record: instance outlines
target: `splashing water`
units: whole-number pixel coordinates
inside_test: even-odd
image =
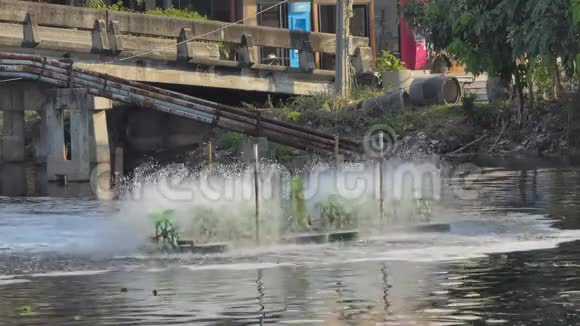
[[[322,232],[330,230],[353,230],[370,234],[383,231],[376,226],[425,223],[429,220],[431,202],[440,199],[441,171],[432,164],[400,162],[391,161],[383,165],[383,196],[380,195],[379,166],[373,162],[333,166],[326,164],[318,164],[294,174],[279,164],[261,163],[258,175],[260,244],[273,244],[293,232]],[[182,165],[171,165],[161,168],[155,165],[139,167],[132,180],[124,185],[121,197],[120,219],[133,228],[143,241],[153,233],[152,214],[167,210],[172,210],[183,239],[191,239],[197,242],[234,242],[238,244],[253,244],[256,238],[256,215],[254,170],[241,165],[218,166],[210,170],[191,170]],[[421,203],[429,203],[427,215],[420,212]],[[384,202],[384,214],[379,211],[381,197]],[[304,199],[303,208],[296,204],[297,198]],[[301,178],[299,190],[291,188]],[[306,214],[309,225],[299,221]],[[303,192],[297,195],[291,192]]]

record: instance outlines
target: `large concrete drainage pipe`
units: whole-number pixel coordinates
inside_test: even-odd
[[[412,82],[410,90],[411,101],[413,105],[426,106],[424,105],[447,104],[456,104],[462,99],[462,88],[457,78],[446,76],[433,77],[417,78]]]
[[[374,117],[379,117],[387,113],[398,113],[404,111],[411,106],[410,97],[406,91],[402,90],[390,92],[384,95],[368,99],[360,102],[360,109],[366,112],[369,116]]]

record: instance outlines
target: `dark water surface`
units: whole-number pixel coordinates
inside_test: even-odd
[[[482,191],[480,198],[436,210],[436,220],[451,224],[451,232],[400,232],[343,245],[284,246],[235,250],[231,253],[210,257],[187,255],[166,256],[138,254],[123,246],[119,236],[127,233],[115,223],[119,203],[99,203],[90,199],[56,199],[52,198],[18,199],[0,198],[0,325],[169,325],[173,324],[240,325],[276,323],[302,325],[580,325],[580,241],[580,209],[580,169],[572,167],[546,168],[536,170],[490,169],[474,184]]]

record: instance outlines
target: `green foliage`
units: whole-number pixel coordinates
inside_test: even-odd
[[[297,96],[284,103],[279,103],[277,108],[273,111],[280,119],[323,129],[328,132],[343,134],[348,133],[352,135],[354,131],[364,132],[368,126],[369,122],[369,118],[366,113],[358,109],[355,102],[365,99],[381,95],[383,90],[369,87],[354,87],[351,92],[351,97],[348,99],[337,95],[331,91],[315,93],[305,96]]]
[[[253,240],[255,236],[255,213],[253,203],[247,203],[250,205],[236,205],[236,209],[232,211],[232,206],[211,204],[207,205],[196,205],[191,211],[189,223],[184,222],[186,225],[182,233],[187,239],[191,239],[198,243],[204,243],[218,241],[238,241]],[[261,226],[262,234],[264,238],[275,235],[273,223],[267,223],[271,220],[262,219]],[[271,218],[271,210],[267,203],[263,202],[261,208],[261,213]]]
[[[539,58],[535,60],[531,60],[529,67],[529,73],[532,78],[535,87],[537,88],[538,92],[546,98],[550,98],[550,90],[552,86],[552,79],[551,70],[549,66]]]
[[[145,12],[145,14],[178,18],[192,19],[197,20],[208,20],[207,16],[199,14],[198,12],[188,9],[182,9],[170,8],[166,9],[157,8]],[[122,11],[127,12],[132,10],[124,6],[122,1],[120,0],[117,2],[107,6],[103,0],[87,0],[84,6],[88,8],[115,11]]]
[[[233,56],[235,53],[235,45],[233,44],[223,42],[219,42],[218,44],[218,48],[221,61],[222,60],[234,60]]]
[[[240,133],[234,132],[226,132],[223,137],[222,140],[222,145],[223,149],[236,152],[240,149],[242,142],[242,136]]]
[[[286,114],[286,119],[293,122],[297,121],[302,117],[302,113],[297,111],[288,111]]]
[[[501,77],[506,83],[515,77],[515,88],[520,106],[520,122],[524,122],[524,88],[534,86],[534,72],[528,70],[535,69],[540,79],[548,68],[552,94],[556,99],[562,86],[561,74],[557,63],[559,58],[564,63],[563,68],[569,75],[573,75],[574,59],[580,51],[579,0],[491,0],[487,1],[465,0],[444,0],[432,1],[412,0],[405,3],[403,10],[405,16],[418,33],[426,36],[432,48],[436,51],[445,51],[465,65],[468,71],[478,74],[485,72],[494,77]],[[540,67],[534,62],[539,59],[544,67]]]
[[[578,29],[573,26],[572,13],[572,5],[570,0],[531,0],[525,1],[503,0],[482,1],[460,0],[440,0],[427,3],[417,0],[406,3],[404,13],[412,25],[425,35],[436,50],[446,50],[459,57],[469,70],[476,73],[487,72],[493,75],[511,77],[515,69],[515,59],[521,57],[551,56],[556,57],[577,53],[579,45]]]
[[[270,154],[271,152],[271,157],[278,162],[288,162],[292,160],[295,156],[294,152],[292,148],[284,145],[276,144],[272,143],[271,145]]]
[[[350,100],[353,101],[358,101],[365,100],[370,98],[379,96],[383,95],[383,91],[381,88],[377,88],[365,86],[359,86],[351,89]]]
[[[130,11],[128,8],[124,7],[123,2],[119,0],[118,2],[107,6],[103,0],[87,0],[89,1],[85,2],[85,7],[96,9],[115,11]]]
[[[376,60],[376,65],[377,71],[381,72],[386,71],[397,71],[404,70],[405,68],[404,64],[401,60],[391,53],[387,51],[382,50]]]
[[[580,0],[571,0],[571,4],[573,20],[575,24],[580,24]]]
[[[291,184],[291,193],[292,209],[292,213],[294,224],[300,231],[309,230],[311,225],[311,220],[306,209],[304,195],[304,183],[302,177],[297,176],[292,179]]]
[[[443,52],[438,52],[434,57],[430,58],[430,62],[431,72],[434,73],[443,73],[447,71],[451,66],[451,61],[448,55],[447,54]]]
[[[494,128],[496,123],[498,110],[496,106],[488,105],[474,105],[474,109],[472,111],[468,111],[464,110],[464,113],[469,122],[484,129]]]
[[[522,57],[526,55],[532,58],[539,56],[543,58],[545,62],[551,62],[555,63],[558,57],[563,57],[574,56],[580,51],[580,29],[574,26],[572,14],[572,5],[570,0],[533,0],[529,1],[524,1],[521,5],[516,7],[518,11],[516,16],[524,14],[521,24],[517,26],[512,26],[513,31],[511,38],[516,54]]]
[[[324,201],[316,204],[317,209],[319,209],[321,222],[324,229],[338,229],[355,226],[357,221],[357,217],[354,211],[355,210],[347,209],[343,199],[335,195],[331,195]]]
[[[208,242],[215,239],[219,232],[219,220],[217,214],[213,209],[209,208],[202,207],[198,207],[193,210],[193,221],[191,229],[193,230],[194,236],[197,241]]]
[[[455,107],[447,105],[441,105],[428,108],[418,111],[409,111],[399,114],[389,114],[384,116],[378,123],[389,125],[398,134],[404,134],[409,131],[414,130],[428,130],[431,128],[440,128],[447,124],[460,124],[464,118],[461,110],[456,110]]]
[[[167,210],[151,214],[151,217],[154,221],[155,231],[153,238],[160,246],[161,249],[168,250],[175,250],[179,248],[178,242],[180,237],[179,230],[177,226],[174,222],[175,216],[175,212],[171,210]]]
[[[477,98],[476,94],[465,94],[465,95],[462,99],[462,108],[464,112],[468,115],[473,114],[473,113],[475,109],[475,102]]]
[[[29,314],[33,312],[33,307],[30,305],[23,305],[18,309],[21,314]]]
[[[170,8],[166,9],[156,8],[145,12],[146,14],[162,16],[191,19],[198,20],[207,20],[207,16],[202,15],[195,11],[187,9],[182,9]],[[98,1],[100,0],[95,0]]]

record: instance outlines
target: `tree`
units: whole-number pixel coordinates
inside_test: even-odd
[[[487,73],[491,76],[501,77],[505,84],[511,84],[512,76],[514,76],[520,100],[520,111],[523,111],[523,89],[522,77],[518,68],[518,58],[515,54],[511,40],[514,27],[521,23],[521,17],[518,13],[525,2],[518,0],[511,0],[507,1],[497,0],[439,0],[426,3],[422,1],[416,0],[407,3],[404,13],[413,27],[426,37],[434,50],[445,51],[454,56],[465,65],[467,70],[475,74]]]
[[[580,47],[580,36],[578,28],[574,25],[573,18],[572,1],[568,0],[527,0],[522,8],[525,17],[522,21],[522,25],[515,28],[513,42],[516,55],[528,57],[532,60],[540,60],[547,66],[552,78],[552,96],[557,99],[561,89],[560,70],[557,61],[560,57],[564,65],[569,64],[579,51]]]
[[[574,24],[578,27],[580,26],[580,0],[571,0],[572,13],[573,17]],[[576,73],[580,78],[580,53],[576,53]]]
[[[553,95],[557,98],[561,86],[558,59],[565,65],[569,65],[580,52],[580,0],[432,0],[428,2],[421,0],[408,1],[404,8],[404,14],[416,31],[426,37],[432,47],[436,50],[447,51],[465,65],[468,71],[478,74],[485,72],[492,76],[497,76],[508,82],[514,79],[520,106],[520,114],[524,111],[524,94],[523,90],[526,86],[533,96],[533,82],[531,72],[532,63],[541,63],[549,69],[551,74]]]

